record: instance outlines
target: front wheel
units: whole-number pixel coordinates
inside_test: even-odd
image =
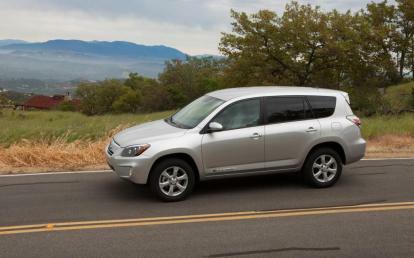
[[[329,148],[322,148],[314,151],[310,154],[305,162],[302,172],[304,178],[306,182],[311,186],[321,188],[325,187],[329,187],[335,184],[339,179],[341,175],[342,169],[342,164],[341,159],[337,153],[337,152]]]
[[[151,173],[150,181],[150,185],[152,192],[156,194],[161,200],[170,202],[173,201],[179,201],[184,199],[192,192],[195,182],[195,178],[193,169],[186,161],[179,159],[167,159],[162,161],[156,165]]]

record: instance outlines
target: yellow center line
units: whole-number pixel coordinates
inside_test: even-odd
[[[332,214],[365,212],[403,210],[414,209],[414,202],[402,202],[398,203],[369,204],[361,205],[327,207],[323,208],[296,209],[284,210],[235,212],[210,214],[191,215],[179,216],[159,217],[113,220],[90,221],[55,223],[49,223],[30,225],[0,227],[0,235],[5,235],[25,233],[61,231],[107,228],[133,227],[155,225],[177,224],[188,223],[212,222],[217,221],[228,221],[252,219],[257,219],[286,217]]]

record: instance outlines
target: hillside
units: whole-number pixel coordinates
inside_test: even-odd
[[[137,72],[143,75],[151,77],[156,77],[163,69],[166,60],[177,59],[185,59],[186,54],[176,49],[165,46],[151,46],[141,45],[129,42],[119,41],[110,42],[102,41],[58,40],[36,43],[18,42],[20,41],[0,41],[0,78],[5,79],[27,78],[31,79],[46,80],[67,81],[76,79],[87,80],[101,80],[107,78],[124,78],[131,72]]]
[[[38,43],[8,44],[0,48],[7,50],[41,53],[51,53],[49,54],[63,53],[75,55],[87,55],[92,56],[94,55],[102,57],[113,57],[133,59],[147,58],[154,59],[158,58],[163,59],[181,59],[185,58],[185,54],[178,50],[170,47],[162,46],[149,46],[141,45],[129,42],[121,41],[108,42],[104,41],[90,41],[90,42],[78,40],[51,40],[46,42]]]
[[[0,47],[9,45],[14,44],[24,44],[28,42],[21,40],[7,39],[3,39],[5,40],[0,40]]]

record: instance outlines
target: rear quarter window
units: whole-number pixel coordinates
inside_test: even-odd
[[[312,113],[311,115],[310,109],[304,97],[300,96],[278,97],[265,97],[265,119],[268,124],[295,121],[303,120],[307,119],[312,118]]]
[[[307,96],[309,102],[315,117],[318,118],[328,117],[332,115],[334,113],[336,105],[336,97],[328,96]]]

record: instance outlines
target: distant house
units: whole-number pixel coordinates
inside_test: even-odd
[[[56,109],[59,105],[60,104],[65,101],[72,102],[76,107],[79,106],[79,100],[72,100],[69,94],[65,95],[55,95],[51,97],[49,96],[39,95],[35,95],[31,97],[22,105],[24,110],[25,109],[34,109],[47,110]]]

